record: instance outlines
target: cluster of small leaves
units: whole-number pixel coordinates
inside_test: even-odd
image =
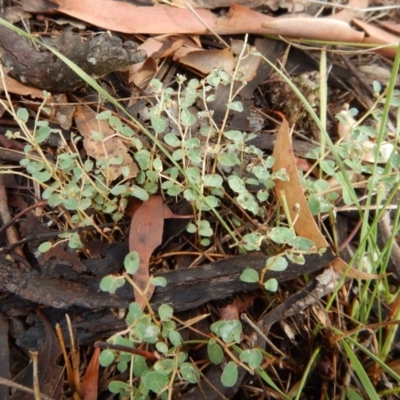
[[[266,157],[260,149],[248,143],[255,135],[235,130],[221,130],[212,119],[211,102],[216,101],[215,92],[220,85],[230,85],[235,80],[223,70],[217,69],[201,81],[193,79],[186,83],[186,77],[177,76],[178,85],[177,89],[168,88],[164,89],[160,81],[154,80],[150,83],[159,102],[147,112],[152,127],[162,140],[166,148],[170,150],[173,160],[184,168],[181,169],[175,165],[162,171],[162,164],[156,169],[161,180],[161,188],[170,196],[181,195],[193,204],[199,212],[211,211],[219,208],[229,188],[233,193],[233,198],[238,206],[258,217],[264,217],[265,211],[261,205],[267,200],[275,179],[287,179],[284,171],[274,174],[271,171],[274,161],[273,157]],[[197,232],[202,239],[201,244],[206,246],[210,243],[209,238],[213,233],[213,229],[207,221],[202,220],[195,224],[191,224],[188,229],[191,232]],[[227,103],[227,111],[241,112],[244,108],[239,100]],[[228,182],[228,188],[223,184]]]
[[[241,342],[242,326],[239,320],[224,320],[213,323],[210,328],[217,338],[223,339],[224,347],[230,347]],[[257,369],[261,364],[263,357],[261,351],[256,348],[254,349],[248,349],[240,352],[239,360],[248,365],[253,370]],[[226,387],[231,387],[236,384],[238,376],[238,364],[232,360],[225,364],[221,377],[222,384]],[[213,337],[208,341],[207,348],[208,355],[211,362],[216,365],[221,364],[225,359],[223,348],[217,339]]]
[[[303,253],[313,252],[315,250],[315,246],[311,240],[296,235],[294,229],[282,226],[268,229],[257,230],[243,236],[243,245],[246,250],[251,251],[257,251],[261,249],[263,244],[269,241],[282,246],[286,248],[285,254],[287,258],[296,263],[303,264],[304,262],[304,258]]]
[[[107,340],[110,345],[124,346],[129,349],[138,347],[143,348],[142,344],[146,344],[148,348],[153,348],[158,359],[151,365],[143,356],[127,351],[115,350],[111,347],[102,351],[99,362],[104,367],[108,367],[114,362],[118,371],[122,373],[128,370],[129,365],[134,376],[138,379],[134,385],[119,381],[110,382],[109,389],[112,393],[123,395],[132,393],[138,398],[146,398],[150,391],[159,394],[163,399],[174,381],[182,380],[193,384],[199,382],[200,374],[196,366],[188,361],[188,355],[183,346],[183,341],[173,317],[173,308],[163,303],[158,310],[158,318],[143,311],[138,303],[132,302],[129,307],[125,320],[127,326],[125,330],[114,335]],[[242,326],[239,320],[230,320],[228,321],[218,321],[212,324],[210,328],[212,333],[207,343],[207,350],[211,364],[219,365],[224,362],[227,350],[233,346],[241,343]],[[261,351],[257,349],[248,349],[240,352],[240,361],[246,364],[253,370],[257,369],[260,365],[263,357]],[[230,387],[235,384],[238,376],[238,364],[232,360],[225,364],[221,379],[223,385]],[[125,283],[124,276],[109,276],[102,278],[100,287],[104,291],[114,292]],[[124,266],[127,273],[135,275],[139,266],[139,255],[135,252],[131,252],[125,257]],[[274,264],[278,264],[282,261],[278,260]]]
[[[121,164],[123,157],[119,155],[108,160],[93,160],[88,158],[83,162],[78,151],[73,151],[70,146],[64,146],[59,152],[54,162],[47,158],[43,152],[41,146],[52,135],[61,135],[60,130],[50,128],[48,121],[37,121],[34,131],[30,133],[26,126],[29,116],[28,111],[24,108],[19,108],[16,114],[24,134],[7,132],[6,137],[24,139],[27,143],[24,149],[26,156],[19,163],[33,179],[43,187],[42,198],[48,201],[49,206],[53,207],[62,206],[71,213],[71,222],[82,226],[93,225],[93,220],[86,214],[89,209],[98,213],[111,215],[116,222],[122,217],[129,196],[137,197],[141,200],[148,200],[149,194],[157,192],[158,174],[150,170],[150,165],[154,166],[161,163],[159,158],[150,160],[150,153],[144,149],[142,143],[135,137],[132,129],[122,124],[119,118],[113,116],[109,110],[97,115],[98,120],[106,120],[118,135],[131,140],[132,148],[136,148],[135,158],[141,169],[136,178],[136,184],[130,178],[131,172],[127,166],[121,168],[123,178],[111,188],[107,184],[107,169],[111,166]],[[77,234],[71,234],[68,243],[71,248],[83,247]],[[77,145],[81,138],[76,135],[72,140],[72,148],[77,149]],[[48,241],[41,247],[41,251],[47,251],[50,247]]]
[[[389,140],[385,143],[378,143],[378,133],[381,128],[382,110],[379,106],[387,101],[379,83],[375,81],[373,85],[374,94],[378,99],[376,108],[372,108],[368,114],[371,118],[364,126],[353,119],[359,114],[357,109],[343,110],[335,116],[347,130],[346,139],[336,143],[335,148],[351,178],[357,175],[367,176],[367,186],[376,192],[382,191],[387,192],[392,189],[394,185],[398,183],[400,178],[397,172],[400,165],[400,156],[396,150],[396,146],[391,145],[387,129],[382,140]],[[316,215],[330,211],[339,196],[332,187],[332,182],[339,184],[344,203],[348,206],[354,202],[343,181],[343,177],[334,159],[324,159],[319,161],[319,166],[325,175],[325,179],[319,179],[314,181],[310,179],[303,179],[303,186],[308,197],[308,204],[312,213]],[[394,109],[400,106],[399,91],[395,90],[391,99],[391,105]],[[308,153],[307,157],[314,159],[319,158],[320,148]],[[367,155],[370,162],[364,161]]]
[[[187,353],[182,350],[182,338],[177,329],[176,323],[172,320],[173,310],[169,305],[161,305],[158,310],[158,319],[143,312],[139,304],[133,301],[129,307],[125,320],[128,328],[108,339],[108,343],[133,348],[145,343],[154,346],[159,358],[150,368],[143,356],[127,352],[110,349],[103,350],[100,357],[100,365],[106,367],[115,362],[119,372],[125,372],[130,364],[135,377],[139,378],[138,386],[131,386],[125,382],[116,381],[110,382],[109,390],[114,393],[124,394],[133,392],[136,398],[145,398],[150,391],[160,394],[167,390],[172,375],[191,383],[197,383],[199,378],[199,372],[193,364],[187,361],[188,357]],[[110,275],[102,279],[100,286],[102,290],[114,293],[117,289],[125,284],[124,276],[114,276]],[[126,257],[124,263],[125,270],[130,274],[136,273],[139,265],[139,255],[135,252],[131,252]],[[165,282],[153,280],[153,284],[165,285]]]
[[[126,282],[126,280],[123,275],[108,275],[103,277],[100,283],[100,289],[109,293],[114,294],[118,288],[122,287]],[[140,257],[137,252],[134,251],[129,253],[125,256],[124,263],[124,268],[126,272],[130,275],[134,275],[138,271],[139,267]],[[161,277],[153,277],[151,280],[151,284],[156,286],[166,287],[166,282],[165,278]]]
[[[181,350],[182,339],[176,328],[176,324],[172,319],[172,307],[163,304],[158,310],[160,321],[154,321],[150,316],[143,313],[138,303],[131,303],[126,319],[127,327],[125,335],[117,334],[108,340],[109,343],[133,348],[143,343],[154,345],[159,358],[150,368],[143,356],[109,349],[103,350],[100,356],[100,365],[106,367],[115,361],[119,372],[125,372],[130,364],[135,377],[140,378],[137,387],[131,386],[124,382],[114,381],[109,385],[109,390],[114,393],[130,392],[141,398],[145,396],[151,391],[155,393],[162,393],[167,389],[171,376],[175,371],[186,381],[190,383],[198,383],[199,374],[195,366],[187,361],[188,354]]]

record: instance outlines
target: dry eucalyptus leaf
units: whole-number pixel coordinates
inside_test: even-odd
[[[121,139],[117,137],[106,121],[100,121],[96,119],[96,112],[85,106],[78,106],[75,112],[74,118],[78,129],[83,138],[83,143],[87,154],[98,161],[103,160],[109,163],[112,158],[122,156],[122,162],[118,164],[109,165],[108,172],[108,180],[112,181],[116,179],[121,175],[123,166],[129,167],[131,177],[135,177],[138,172],[138,167],[129,154],[127,148]],[[93,133],[98,133],[103,137],[100,140],[93,137]]]

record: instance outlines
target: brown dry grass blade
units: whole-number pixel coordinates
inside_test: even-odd
[[[148,200],[141,205],[132,217],[129,236],[129,252],[136,251],[140,256],[139,268],[133,277],[136,284],[139,288],[141,293],[137,290],[134,291],[135,301],[144,306],[146,302],[142,295],[143,292],[149,300],[155,288],[150,284],[149,263],[150,258],[154,250],[161,244],[162,240],[164,220],[164,204],[161,196],[151,196]]]
[[[83,400],[98,400],[98,386],[99,366],[99,362],[100,348],[95,348],[95,349],[90,362],[88,366],[82,381],[81,398]]]
[[[276,172],[284,168],[289,176],[289,181],[275,180],[275,191],[282,205],[282,198],[284,193],[292,221],[296,220],[294,227],[296,234],[312,241],[318,249],[329,247],[328,244],[321,233],[308,207],[307,201],[304,195],[296,165],[296,163],[292,148],[292,141],[287,120],[279,113],[282,117],[283,121],[279,131],[273,154],[275,161],[272,171]]]

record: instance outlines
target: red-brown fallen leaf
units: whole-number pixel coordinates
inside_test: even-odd
[[[192,67],[204,74],[210,74],[214,68],[222,68],[228,73],[232,72],[235,66],[235,59],[232,53],[229,49],[225,49],[221,50],[205,50],[193,51],[178,60],[184,65]]]
[[[376,50],[376,52],[385,56],[388,57],[394,58],[396,54],[397,48],[399,41],[399,37],[383,30],[375,26],[369,24],[355,18],[352,22],[365,31],[368,36],[365,36],[362,42],[364,43],[373,44],[377,46],[382,45],[388,45],[390,44],[395,45],[389,48],[384,48]]]
[[[22,83],[8,76],[4,76],[4,80],[6,88],[9,93],[11,93],[24,96],[30,96],[33,98],[44,98],[44,94],[42,90],[25,85]],[[0,92],[3,91],[3,83],[1,79],[0,80]]]
[[[209,34],[211,30],[221,35],[246,33],[259,34],[268,34],[299,37],[311,39],[330,40],[358,42],[362,40],[363,34],[353,29],[345,22],[324,18],[277,19],[235,4],[230,7],[228,14],[219,17],[208,10],[202,9],[196,9],[196,15],[192,10],[164,6],[144,7],[137,7],[124,2],[106,0],[102,0],[100,8],[97,0],[53,0],[54,10],[85,21],[99,27],[124,33],[147,34]]]
[[[339,274],[343,275],[345,273],[347,278],[367,280],[375,279],[379,279],[390,274],[373,274],[358,270],[354,268],[348,268],[348,264],[345,261],[338,257],[331,264],[332,269]]]
[[[235,304],[229,304],[224,307],[218,309],[219,313],[220,320],[228,321],[233,320],[240,320],[238,308]]]
[[[380,25],[393,32],[398,33],[400,34],[400,25],[399,23],[395,23],[390,21],[377,21],[379,24]]]
[[[174,59],[187,66],[189,66],[205,74],[210,74],[214,68],[223,68],[226,72],[231,73],[235,67],[237,60],[234,58],[240,54],[244,46],[244,42],[239,40],[232,41],[230,49],[216,50],[205,50],[201,48],[183,46],[175,52]],[[240,62],[240,69],[245,81],[251,81],[256,74],[261,58],[257,56],[250,55]]]
[[[242,292],[244,293],[239,293],[235,295],[231,303],[227,306],[218,309],[221,320],[228,320],[239,319],[239,317],[242,313],[247,311],[253,304],[256,296],[252,293]]]
[[[93,354],[82,381],[81,392],[81,400],[98,400],[98,388],[99,366],[99,362],[100,348],[96,347]]]
[[[161,196],[152,196],[139,207],[132,217],[129,236],[129,252],[135,251],[139,254],[140,260],[138,270],[133,277],[134,281],[142,293],[144,293],[147,299],[150,299],[154,290],[154,286],[150,284],[149,263],[150,258],[154,250],[161,244],[163,232],[164,218],[164,204]],[[143,308],[146,303],[145,299],[138,290],[134,290],[135,301],[139,303]]]
[[[97,160],[102,160],[108,162],[113,157],[122,156],[123,160],[120,164],[109,165],[108,172],[108,181],[113,181],[121,175],[123,166],[129,166],[130,176],[135,177],[138,171],[138,167],[129,154],[127,148],[119,137],[115,136],[115,133],[105,121],[96,119],[96,113],[88,107],[84,106],[78,106],[75,111],[74,116],[75,122],[80,133],[83,137],[83,143],[87,154]],[[103,140],[95,140],[92,136],[92,132],[98,132],[103,135]]]
[[[297,37],[301,37],[305,39],[332,40],[338,41],[359,42],[363,40],[364,34],[351,28],[346,22],[332,18],[325,18],[301,17],[299,18],[275,18],[262,24],[268,33],[266,34]]]
[[[158,69],[156,60],[152,57],[148,57],[146,61],[138,64],[134,64],[128,68],[129,76],[129,83],[133,82],[138,88],[145,89],[151,80],[155,75]]]
[[[256,77],[259,66],[261,62],[261,57],[251,54],[250,54],[244,58],[240,60],[240,71],[243,81],[248,82],[252,81]],[[231,40],[231,49],[233,54],[239,57],[243,49],[244,44],[244,40]],[[258,52],[261,50],[257,48]]]
[[[292,221],[296,220],[294,227],[296,234],[312,241],[318,249],[329,247],[328,244],[321,233],[309,209],[301,184],[292,148],[292,142],[289,130],[289,126],[287,121],[280,112],[283,121],[279,131],[273,154],[275,161],[272,171],[276,172],[284,168],[289,176],[289,181],[275,180],[275,192],[282,204],[282,194],[285,195],[290,214]]]
[[[184,40],[182,37],[174,38],[163,38],[163,40],[159,40],[155,38],[150,37],[137,48],[143,50],[144,50],[148,56],[147,60],[141,63],[131,65],[128,69],[129,73],[129,82],[133,82],[138,87],[143,89],[146,87],[157,71],[158,67],[155,59],[158,58],[165,57],[171,54],[181,47]]]

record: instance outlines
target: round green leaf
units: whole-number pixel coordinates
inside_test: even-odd
[[[140,169],[145,170],[149,169],[151,157],[151,155],[149,151],[145,149],[144,149],[137,151],[134,156],[135,160],[138,162]]]
[[[182,160],[185,154],[184,150],[180,149],[178,149],[173,152],[172,157],[175,161],[179,161]]]
[[[152,371],[145,373],[142,377],[142,381],[144,386],[149,390],[153,391],[155,393],[159,393],[165,389],[169,382],[168,376],[163,373],[159,371]]]
[[[278,244],[283,244],[287,243],[295,236],[294,232],[290,229],[286,227],[274,227],[276,228],[272,228],[270,232],[268,233],[268,237],[273,241]]]
[[[201,176],[199,171],[197,168],[193,167],[189,167],[185,172],[190,182],[194,184],[200,184],[201,180]]]
[[[202,236],[209,237],[213,235],[213,231],[211,227],[210,228],[210,223],[206,220],[201,220],[199,226],[199,234]]]
[[[250,268],[246,268],[242,273],[240,277],[240,280],[244,282],[253,283],[258,282],[259,280],[259,275],[257,270]]]
[[[77,210],[79,205],[77,200],[73,198],[62,199],[62,203],[67,210]]]
[[[149,199],[149,195],[146,191],[141,188],[137,186],[135,186],[130,189],[132,196],[138,198],[139,200],[146,201]]]
[[[157,115],[153,115],[150,119],[151,121],[151,125],[155,132],[157,133],[161,133],[165,130],[166,126],[166,123],[163,117]]]
[[[130,393],[130,387],[127,383],[119,381],[112,381],[111,383],[110,381],[108,388],[111,393],[118,394],[125,394]]]
[[[200,242],[201,245],[205,247],[208,247],[210,244],[211,243],[209,239],[205,238],[203,238]]]
[[[220,364],[223,360],[224,359],[224,355],[223,351],[221,347],[215,340],[216,339],[210,339],[208,343],[207,348],[208,356],[211,362],[216,365]]]
[[[27,109],[23,108],[19,108],[17,111],[17,117],[20,121],[24,122],[24,123],[28,121],[29,117],[29,113],[28,113]]]
[[[170,306],[166,304],[163,304],[159,307],[158,311],[161,321],[170,321],[173,315],[173,308]]]
[[[103,291],[108,292],[112,294],[120,287],[122,287],[125,283],[125,279],[121,277],[117,277],[112,275],[108,275],[108,276],[103,277],[100,283],[100,289]]]
[[[306,238],[300,237],[296,237],[292,239],[289,244],[293,247],[294,247],[302,251],[309,251],[314,245],[314,243],[310,240]]]
[[[146,360],[144,357],[137,355],[134,356],[133,367],[133,372],[136,377],[141,377],[144,372],[149,370],[146,362]]]
[[[230,320],[228,321],[218,321],[212,324],[210,328],[212,332],[213,332],[218,336],[222,338],[225,343],[230,343],[234,342],[239,343],[240,341],[240,336],[242,332],[242,326],[239,320]]]
[[[163,354],[166,354],[168,351],[168,346],[163,342],[158,342],[157,341],[156,346],[157,351]]]
[[[278,288],[278,281],[274,278],[272,278],[268,280],[264,283],[264,288],[269,291],[274,292],[276,292]]]
[[[240,178],[236,176],[232,175],[228,177],[228,183],[231,189],[237,193],[241,193],[245,191],[246,191],[246,189],[243,182],[241,178]]]
[[[223,135],[227,138],[231,140],[238,141],[242,141],[243,139],[243,133],[237,130],[230,130],[223,133]]]
[[[127,190],[127,189],[126,185],[117,185],[113,187],[112,186],[111,192],[114,196],[118,196],[126,192]]]
[[[317,179],[313,184],[314,190],[317,192],[323,192],[329,189],[329,185],[328,181],[321,179]]]
[[[214,175],[206,175],[204,178],[204,184],[205,186],[214,187],[221,187],[223,182],[223,180],[221,176],[217,174],[212,174]]]
[[[164,136],[164,142],[168,145],[174,148],[180,146],[180,142],[181,143],[179,139],[176,135],[172,133],[169,133]]]
[[[239,101],[235,101],[227,104],[227,108],[234,111],[241,112],[243,111],[243,104]]]
[[[105,110],[107,111],[100,112],[100,113],[96,115],[96,119],[99,120],[109,120],[107,119],[111,118],[112,114],[110,110]]]
[[[236,364],[232,361],[230,361],[225,367],[221,376],[221,383],[226,387],[232,387],[236,384],[238,377],[238,369]]]
[[[35,142],[37,143],[41,143],[47,139],[52,131],[50,127],[46,126],[41,126],[36,132]]]
[[[174,330],[171,330],[168,335],[168,338],[173,346],[180,346],[182,343],[182,337],[180,333]]]
[[[223,153],[218,155],[218,162],[224,166],[228,167],[232,167],[236,165],[240,165],[240,161],[237,156],[233,154]]]
[[[278,272],[286,270],[288,263],[286,259],[282,256],[274,256],[267,259],[266,264],[267,269],[272,271],[276,271]]]
[[[327,174],[331,176],[334,175],[335,171],[335,163],[331,160],[322,160],[320,163],[321,169]]]
[[[122,373],[126,371],[128,367],[128,363],[125,361],[119,361],[117,365],[117,370]]]
[[[132,275],[136,273],[139,267],[140,260],[140,256],[137,252],[133,251],[126,255],[125,259],[124,260],[124,267],[127,272]]]
[[[188,109],[183,109],[181,113],[181,122],[183,126],[189,126],[193,125],[196,121],[196,117],[193,114],[192,115]]]
[[[89,198],[86,198],[82,199],[79,203],[79,208],[82,212],[83,211],[90,207],[92,202],[91,201]]]
[[[39,171],[41,172],[36,172],[32,174],[33,178],[34,178],[40,182],[46,182],[53,176],[47,171]]]
[[[137,321],[142,317],[143,313],[140,306],[137,302],[132,302],[131,304],[130,302],[128,313],[125,319],[127,325],[131,325],[133,322]]]
[[[48,241],[41,243],[38,249],[40,251],[38,252],[44,253],[51,249],[52,247],[52,243]]]
[[[163,277],[153,277],[151,280],[151,284],[155,286],[165,287],[167,283],[166,279]]]
[[[198,382],[200,377],[200,375],[197,369],[192,363],[186,362],[180,366],[180,372],[184,380],[185,380],[190,383],[194,384]]]
[[[122,128],[122,124],[121,120],[117,117],[115,116],[111,116],[108,121],[110,126],[115,130],[119,132],[120,132]]]
[[[246,362],[249,366],[250,368],[254,369],[260,366],[261,363],[263,358],[261,352],[257,349],[248,349],[241,352],[240,357],[241,361]]]
[[[102,367],[106,367],[108,366],[114,361],[115,357],[114,353],[110,350],[108,349],[106,349],[102,351],[99,358],[99,362]]]

